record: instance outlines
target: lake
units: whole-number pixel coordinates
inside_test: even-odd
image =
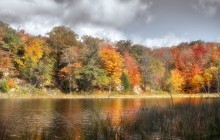
[[[1,129],[0,136],[4,135],[5,139],[23,139],[24,135],[27,135],[26,131],[33,132],[35,133],[37,139],[41,139],[39,135],[41,135],[43,130],[46,133],[52,132],[56,139],[62,139],[64,132],[68,132],[68,134],[74,134],[74,139],[84,139],[85,135],[89,135],[92,133],[90,129],[94,119],[103,119],[110,118],[110,125],[115,126],[120,125],[121,119],[125,117],[130,120],[135,120],[135,114],[141,110],[147,110],[153,108],[165,108],[171,105],[172,101],[169,99],[0,99],[0,121]],[[173,104],[180,104],[189,103],[195,105],[202,103],[206,103],[210,104],[215,99],[202,99],[198,98],[192,99],[179,99],[177,98],[173,100]]]

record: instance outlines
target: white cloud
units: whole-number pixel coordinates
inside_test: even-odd
[[[58,21],[59,20],[55,18],[52,20],[47,20],[47,18],[35,16],[37,17],[34,18],[30,21],[23,24],[12,24],[11,26],[15,29],[23,29],[28,33],[35,35],[44,35],[52,29],[52,27],[57,26],[62,24]]]
[[[76,34],[77,32],[80,36],[87,35],[88,35],[101,38],[104,39],[110,39],[111,41],[126,40],[126,37],[122,32],[111,27],[106,27],[108,26],[102,27],[89,24],[81,24],[83,25],[79,25],[76,27],[75,28]]]
[[[154,48],[157,47],[169,47],[180,44],[180,43],[185,42],[189,42],[190,40],[183,37],[178,37],[174,34],[167,34],[169,35],[162,37],[164,38],[157,38],[147,39],[142,42],[142,44],[146,45],[146,46]]]

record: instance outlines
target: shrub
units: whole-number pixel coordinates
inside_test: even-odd
[[[124,88],[125,93],[126,92],[130,91],[131,87],[131,84],[129,76],[127,74],[123,74],[121,79],[123,88]]]
[[[8,86],[7,80],[3,79],[0,81],[0,91],[3,92],[8,92],[10,89],[9,84]]]
[[[7,83],[7,84],[9,87],[10,88],[15,88],[16,86],[15,82],[11,80],[10,79]]]

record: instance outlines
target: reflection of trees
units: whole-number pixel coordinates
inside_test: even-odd
[[[51,118],[51,114],[53,111],[53,105],[50,99],[45,102],[45,100],[25,99],[8,99],[3,101],[1,101],[0,104],[0,111],[1,109],[0,116],[0,125],[2,126],[7,128],[6,133],[7,131],[7,135],[17,135],[18,137],[22,135],[28,131],[28,133],[32,132],[36,133],[40,133],[41,128],[49,125]],[[3,122],[4,123],[6,124],[3,126]]]
[[[197,98],[192,98],[194,97],[185,99],[179,98],[175,98],[173,101],[174,105],[181,104],[185,104],[198,105],[204,103],[212,103],[212,100],[211,99]]]
[[[112,102],[110,108],[110,110],[108,110],[112,113],[110,115],[112,122],[113,125],[118,125],[120,123],[121,119],[122,115],[121,117],[122,113],[122,104],[123,104],[121,100],[116,100]]]
[[[84,126],[88,124],[88,119],[94,110],[90,109],[94,107],[94,100],[82,100],[78,99],[76,100],[66,99],[60,100],[59,98],[54,104],[54,112],[52,120],[50,126],[47,131],[50,137],[54,138],[54,136],[59,137],[66,137],[67,135],[67,138],[71,137],[75,139],[81,139],[82,136],[84,132]]]
[[[76,104],[73,102],[68,101],[70,100],[56,100],[54,104],[54,110],[52,119],[50,125],[51,126],[47,128],[48,137],[51,139],[64,138],[71,136],[72,136],[76,135],[74,134],[75,130],[73,130],[75,125],[77,125],[73,123],[75,122],[72,117],[72,114],[74,117],[75,113],[77,115],[80,109],[81,109],[80,104]]]
[[[74,135],[73,131],[72,133],[71,131],[73,127],[72,128],[66,119],[65,119],[63,115],[57,112],[56,113],[55,111],[54,116],[51,122],[51,126],[46,129],[47,135],[48,133],[48,138],[51,139],[57,139],[66,138]]]
[[[121,129],[124,122],[127,123],[134,122],[141,122],[146,121],[146,126],[143,124],[146,129],[152,129],[154,122],[159,125],[158,119],[162,116],[165,117],[169,117],[169,112],[165,109],[170,102],[170,99],[159,99],[157,104],[155,99],[99,99],[93,100],[89,99],[75,100],[68,99],[48,100],[41,99],[39,100],[3,100],[0,103],[0,135],[8,136],[12,134],[20,136],[31,135],[37,133],[39,138],[45,137],[52,139],[72,138],[77,139],[88,139],[91,137],[100,137],[100,134],[111,136]],[[211,105],[211,100],[203,100],[199,98],[195,98],[191,99],[173,99],[174,109],[180,104],[186,104],[189,106],[197,106],[201,103],[207,103],[206,105]],[[183,116],[184,112],[180,110],[175,111],[182,115],[183,119],[187,119],[187,116]],[[137,111],[145,111],[145,114],[141,113],[141,114]],[[204,105],[199,109],[205,109]],[[139,123],[133,124],[139,127]],[[185,110],[186,114],[191,112]],[[142,117],[142,115],[149,115],[146,117]],[[141,115],[133,115],[138,113]],[[4,118],[8,118],[7,122]],[[192,111],[194,108],[190,107]],[[118,130],[114,129],[118,127]],[[7,131],[2,131],[7,129]]]
[[[0,102],[0,111],[1,109],[0,114],[1,118],[4,119],[8,118],[13,112],[14,110],[15,112],[14,108],[16,105],[16,104],[15,100],[13,100],[1,99]]]
[[[113,99],[115,100],[110,100],[108,103],[107,108],[105,110],[108,112],[110,116],[109,115],[112,125],[119,125],[121,123],[121,119],[124,117],[127,117],[127,119],[131,119],[134,117],[132,117],[136,110],[139,110],[143,104],[142,104],[141,100],[135,99],[136,100],[131,99],[133,100],[127,99]]]

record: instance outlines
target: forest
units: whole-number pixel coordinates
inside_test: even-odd
[[[22,30],[13,29],[9,24],[0,21],[0,92],[6,93],[13,89],[21,88],[28,85],[41,89],[58,89],[65,93],[85,91],[118,91],[121,93],[139,93],[150,92],[159,90],[161,91],[183,93],[220,93],[220,44],[213,42],[205,42],[200,40],[191,42],[184,42],[176,46],[156,48],[152,48],[139,44],[135,44],[128,40],[124,40],[113,42],[86,35],[82,37],[78,35],[68,27],[62,26],[56,26],[44,36],[37,36],[31,35]]]

